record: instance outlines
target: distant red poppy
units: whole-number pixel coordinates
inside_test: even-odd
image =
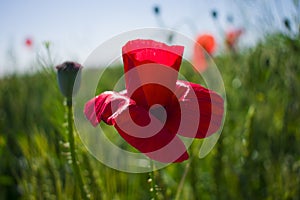
[[[214,53],[216,47],[216,43],[214,37],[212,35],[208,34],[203,34],[198,36],[196,42],[201,46],[211,55]]]
[[[185,81],[177,80],[183,52],[183,46],[169,46],[165,44],[151,40],[134,40],[127,43],[122,50],[125,75],[125,80],[126,90],[121,92],[108,91],[101,94],[88,101],[85,106],[84,112],[88,120],[95,126],[102,121],[109,125],[113,125],[121,136],[131,145],[150,158],[164,163],[177,162],[181,162],[189,158],[185,145],[177,135],[193,138],[204,138],[209,136],[215,132],[220,128],[222,120],[224,108],[223,98],[218,94],[199,85]]]
[[[216,47],[216,43],[214,38],[212,35],[208,34],[203,34],[198,36],[196,42],[194,46],[193,60],[193,64],[197,71],[202,72],[206,70],[207,66],[206,58],[204,50],[210,55],[212,55],[214,52]]]
[[[243,29],[234,29],[236,30],[231,30],[226,33],[225,38],[225,42],[227,46],[230,49],[228,50],[236,51],[236,46],[238,41],[240,37],[244,31]]]
[[[32,38],[26,38],[25,41],[25,46],[29,47],[30,49],[32,47],[33,43],[33,42]]]

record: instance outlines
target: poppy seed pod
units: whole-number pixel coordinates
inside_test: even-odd
[[[59,87],[61,92],[67,99],[71,99],[73,95],[74,95],[78,92],[80,84],[81,71],[82,67],[79,63],[67,61],[57,66],[56,67],[58,75],[57,73],[57,75]]]

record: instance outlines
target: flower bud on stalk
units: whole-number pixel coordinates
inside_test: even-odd
[[[78,92],[80,85],[81,69],[83,68],[79,63],[67,61],[63,63],[55,67],[58,71],[58,82],[61,93],[67,98],[67,103],[70,103],[73,96]],[[78,80],[77,78],[78,75]]]
[[[78,183],[80,189],[81,195],[81,199],[89,199],[88,194],[85,188],[84,183],[78,163],[78,160],[76,152],[76,143],[74,132],[72,98],[78,91],[80,86],[81,72],[82,67],[79,63],[67,61],[55,67],[58,71],[58,82],[61,93],[66,97],[67,103],[66,108],[67,106],[66,112],[68,128],[68,138],[70,153],[71,165],[72,163],[75,179]]]

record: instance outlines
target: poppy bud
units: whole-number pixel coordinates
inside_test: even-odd
[[[290,20],[287,18],[284,19],[284,24],[286,28],[290,31],[291,31],[291,29]]]
[[[160,10],[159,6],[154,6],[153,10],[154,10],[155,15],[159,15],[160,14]]]
[[[215,19],[217,19],[218,15],[217,11],[216,10],[212,10],[211,13],[212,17]]]
[[[67,99],[71,99],[73,95],[75,95],[79,89],[80,83],[80,79],[82,66],[79,63],[67,61],[57,66],[56,67],[58,74],[57,73],[59,87],[61,92]],[[78,79],[76,81],[76,79],[78,75]]]

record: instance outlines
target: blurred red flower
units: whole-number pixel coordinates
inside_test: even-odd
[[[121,92],[107,91],[95,97],[87,102],[84,109],[84,114],[94,127],[102,121],[109,125],[113,125],[121,136],[131,145],[150,158],[158,161],[167,163],[174,162],[181,162],[189,158],[186,148],[184,144],[178,135],[193,138],[202,138],[210,136],[220,128],[222,120],[224,108],[223,98],[213,91],[207,89],[199,85],[185,81],[177,80],[183,52],[183,46],[169,46],[165,44],[151,40],[134,40],[127,43],[122,50],[125,75],[125,80],[126,90]]]
[[[212,55],[214,52],[216,47],[216,43],[214,38],[212,35],[208,34],[202,34],[197,37],[196,42],[194,46],[193,60],[193,64],[195,68],[197,71],[202,72],[206,70],[207,66],[206,58],[204,50],[210,55]]]
[[[29,38],[29,37],[25,39],[25,46],[29,48],[31,48],[33,44],[33,42],[32,38]]]
[[[234,29],[236,30],[231,30],[226,33],[225,38],[225,42],[230,51],[236,51],[236,46],[239,39],[242,34],[243,34],[244,30],[242,29]]]

